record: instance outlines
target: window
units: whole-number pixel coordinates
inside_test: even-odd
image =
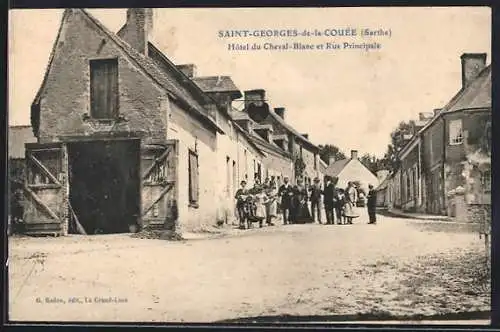
[[[481,172],[481,183],[484,192],[490,192],[491,190],[491,171],[483,171],[485,172]]]
[[[118,117],[118,102],[119,98],[118,89],[118,59],[106,59],[104,60],[90,60],[90,89],[91,107],[90,114],[92,118],[99,119],[112,119]]]
[[[189,179],[189,200],[191,205],[197,205],[199,198],[199,180],[198,159],[198,155],[194,152],[190,150],[189,153],[189,163],[188,167]]]
[[[463,137],[462,120],[460,119],[456,120],[451,120],[449,123],[449,144],[451,145],[455,145],[462,144],[463,140]]]

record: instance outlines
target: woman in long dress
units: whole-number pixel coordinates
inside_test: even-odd
[[[277,184],[272,181],[270,181],[266,189],[267,201],[265,202],[266,208],[266,223],[269,225],[274,225],[273,221],[272,220],[277,217],[277,192],[276,185]]]
[[[256,209],[255,212],[255,216],[258,220],[259,224],[259,228],[263,226],[263,222],[266,218],[266,203],[268,202],[268,198],[264,189],[265,188],[256,188],[255,194],[254,196]]]
[[[299,180],[296,187],[297,197],[297,214],[296,223],[308,223],[313,222],[313,220],[308,207],[308,192],[307,188],[303,185],[301,181]]]
[[[344,214],[346,218],[348,224],[352,224],[352,220],[355,218],[359,217],[359,216],[355,210],[355,206],[357,198],[357,193],[356,189],[352,183],[353,182],[348,182],[348,186],[346,190],[346,203],[344,209]]]

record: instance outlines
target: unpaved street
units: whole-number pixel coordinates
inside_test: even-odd
[[[460,269],[467,257],[475,257],[485,249],[477,234],[452,225],[436,226],[443,224],[379,216],[379,225],[368,225],[362,220],[351,226],[297,225],[270,227],[231,237],[181,242],[132,238],[128,235],[74,236],[63,238],[11,238],[9,244],[10,255],[9,276],[10,319],[45,321],[139,321],[143,322],[188,321],[204,322],[266,315],[334,315],[364,313],[380,313],[392,315],[431,315],[436,313],[489,310],[489,289],[466,291],[464,286],[475,281]],[[116,302],[101,303],[111,296]],[[65,303],[49,303],[48,299]]]

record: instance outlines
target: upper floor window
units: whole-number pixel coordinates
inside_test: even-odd
[[[451,120],[449,123],[449,144],[452,145],[462,144],[463,142],[463,133],[462,122],[461,118],[456,120]]]
[[[481,172],[481,183],[484,192],[490,192],[491,190],[491,172],[489,171],[483,171],[485,172]]]
[[[118,102],[119,98],[118,81],[118,59],[103,59],[101,60],[90,60],[90,93],[91,105],[90,114],[93,119],[115,119],[118,115]]]

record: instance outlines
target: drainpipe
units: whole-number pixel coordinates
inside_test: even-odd
[[[441,120],[443,127],[443,150],[442,157],[443,155],[442,166],[442,182],[443,180],[442,187],[443,189],[441,195],[442,195],[443,203],[444,206],[441,206],[441,213],[442,215],[442,211],[447,211],[448,209],[448,199],[446,194],[447,190],[446,181],[446,172],[445,168],[446,164],[446,151],[448,143],[447,137],[447,133],[448,133],[445,119],[444,114],[441,118]],[[446,215],[448,214],[447,212]]]
[[[418,166],[417,164],[418,170],[417,172],[418,176],[418,184],[419,188],[418,190],[417,205],[417,209],[421,208],[422,202],[422,167],[421,148],[421,140],[419,136],[418,139]]]

